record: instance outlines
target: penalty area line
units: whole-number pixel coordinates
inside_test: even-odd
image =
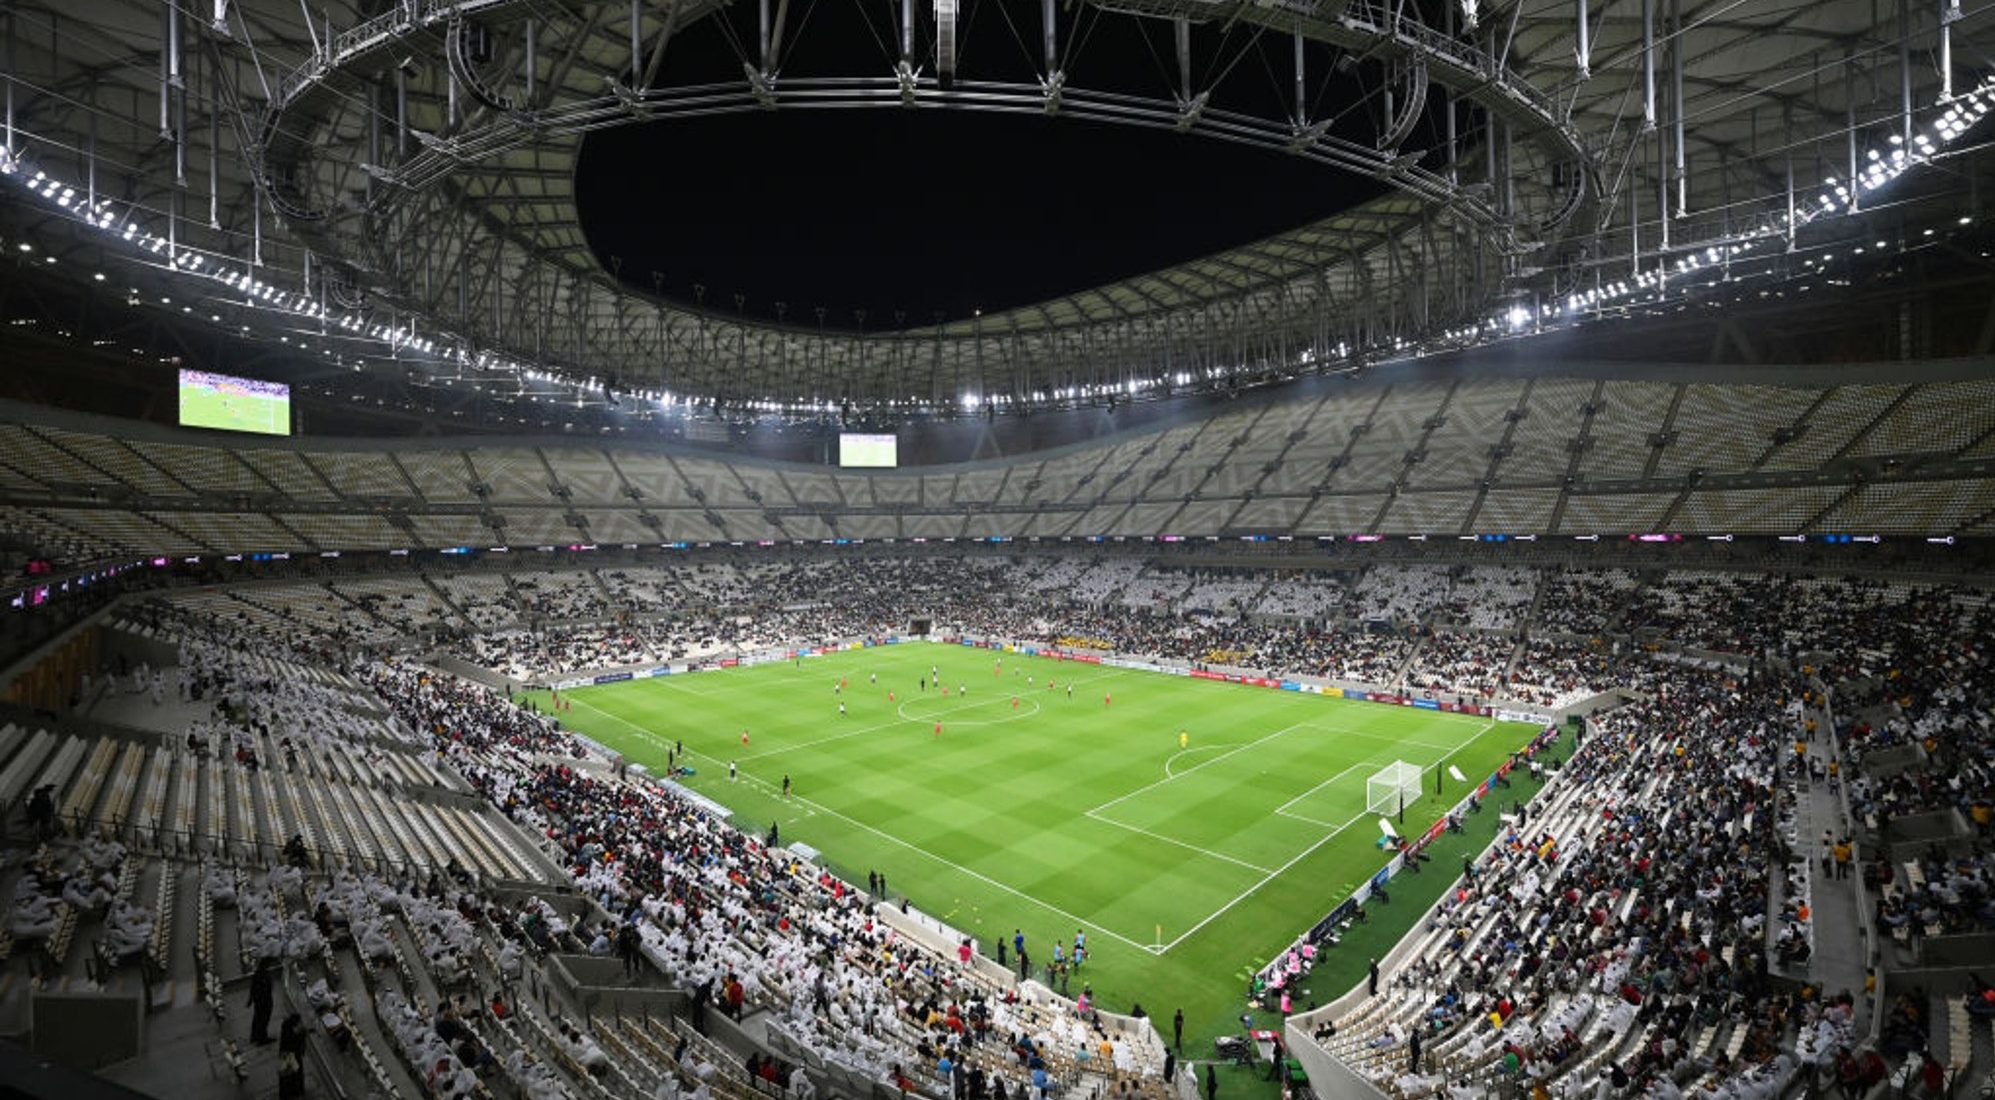
[[[1220,907],[1156,952],[1160,955],[1166,953],[1260,890],[1274,879],[1285,873],[1353,825],[1370,817],[1370,811],[1365,811],[1336,827],[1233,899]],[[1433,767],[1442,764],[1496,727],[1498,723],[1490,721],[1481,730],[1443,756]],[[1305,820],[1294,814],[1284,814],[1289,817]]]
[[[1353,765],[1289,800],[1274,810],[1275,815],[1289,817],[1326,827],[1337,827],[1333,823],[1325,822],[1299,814],[1290,813],[1289,808],[1325,787],[1362,768],[1371,766],[1367,761]]]
[[[1264,874],[1269,873],[1267,868],[1158,833],[1107,817],[1092,810],[1085,812],[1084,816],[1102,823],[1133,832],[1180,848]]]
[[[1243,751],[1310,725],[1306,721],[1282,728],[1253,741],[1237,745],[1210,759],[1195,764],[1182,773],[1169,774],[1164,778],[1142,786],[1083,811],[1084,815],[1091,816],[1169,782],[1186,777],[1208,766],[1219,762]]]
[[[1271,871],[1263,878],[1204,918],[1155,953],[1161,955],[1172,949],[1244,900],[1256,893],[1275,878],[1286,872],[1347,829],[1369,815],[1360,814],[1328,833],[1285,863]]]
[[[1167,778],[1175,778],[1172,769],[1173,763],[1182,756],[1197,753],[1231,747],[1238,743],[1228,743],[1224,744],[1207,745],[1183,749],[1169,757],[1164,764],[1164,770]]]

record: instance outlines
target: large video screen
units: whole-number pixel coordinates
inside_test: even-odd
[[[887,434],[841,433],[839,439],[839,466],[844,467],[884,467],[889,468],[897,466],[897,435]]]
[[[183,368],[179,373],[179,424],[185,426],[274,435],[291,435],[290,389],[288,385]]]

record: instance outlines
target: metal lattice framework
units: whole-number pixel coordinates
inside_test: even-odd
[[[201,308],[236,311],[280,295],[294,330],[313,332],[356,365],[417,352],[463,369],[550,372],[714,402],[879,409],[1030,405],[1229,385],[1346,367],[1366,354],[1473,331],[1495,311],[1567,299],[1649,272],[1659,282],[1682,256],[1758,235],[1794,233],[1797,203],[1859,176],[1869,150],[1911,147],[1915,124],[1979,80],[1954,75],[1952,56],[1986,20],[1957,6],[1844,0],[1605,0],[1240,2],[1211,0],[1047,0],[1001,13],[1030,37],[972,50],[954,0],[873,4],[883,48],[830,74],[794,61],[811,21],[786,0],[417,0],[289,6],[279,0],[80,0],[81,8],[24,0],[0,16],[9,160],[78,189],[76,208],[110,231],[139,224],[165,267],[216,272]],[[1059,113],[1271,147],[1389,185],[1384,196],[1301,229],[1152,273],[999,314],[861,334],[753,320],[633,292],[598,266],[579,230],[570,180],[583,134],[637,122],[748,111],[865,108]],[[1172,46],[1152,86],[1090,68],[1087,35],[1101,21],[1127,21]],[[1280,59],[1294,88],[1280,112],[1230,91],[1228,61]],[[683,43],[696,28],[721,29],[739,72],[722,79]]]

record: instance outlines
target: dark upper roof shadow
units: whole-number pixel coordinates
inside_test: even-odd
[[[1054,116],[890,107],[834,110],[784,109],[637,124],[590,133],[583,145],[575,180],[579,218],[596,258],[633,289],[692,304],[701,285],[707,309],[749,317],[773,321],[783,301],[788,323],[814,328],[820,306],[826,328],[867,329],[912,328],[1031,304],[1166,267],[1308,224],[1378,195],[1379,184],[1278,152],[1202,136]]]

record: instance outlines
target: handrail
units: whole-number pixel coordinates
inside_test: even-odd
[[[323,1043],[311,1041],[312,1028],[307,1028],[306,1048],[319,1072],[319,1076],[336,1100],[348,1100],[349,1095],[341,1074],[336,1071]],[[298,999],[299,989],[295,982],[287,980],[279,983],[284,989],[286,1001],[292,1011],[297,1013],[304,1019],[317,1023],[318,1016],[309,1004],[301,1006]],[[288,978],[292,966],[287,962],[283,968]]]
[[[231,867],[246,863],[275,867],[284,864],[284,848],[288,841],[250,840],[219,836],[201,827],[185,829],[162,824],[130,838],[162,856],[213,859],[221,866]],[[307,844],[304,849],[312,861],[306,873],[330,873],[342,865],[382,877],[400,874],[419,876],[444,869],[403,859],[364,855],[344,849],[329,849],[317,844]],[[464,870],[481,883],[487,878],[468,865]],[[138,832],[136,826],[127,825],[118,832]],[[211,845],[213,850],[201,851],[202,845]]]

